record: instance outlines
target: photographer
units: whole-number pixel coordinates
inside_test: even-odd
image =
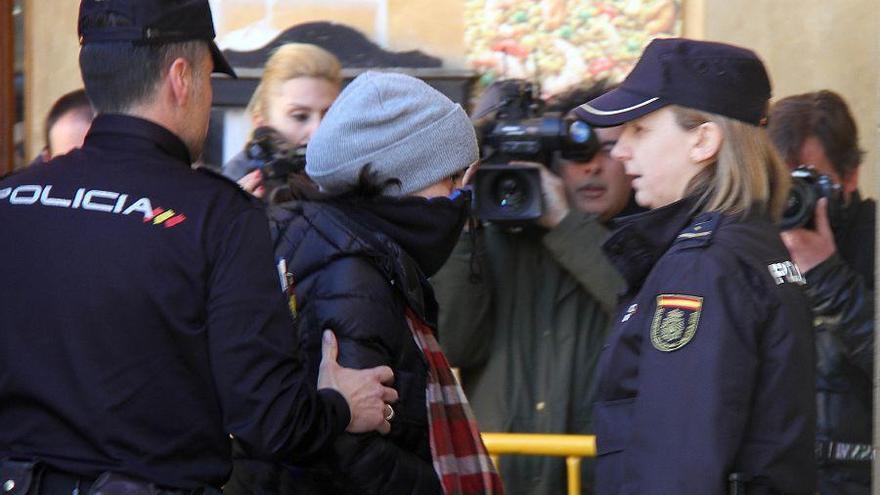
[[[315,45],[299,43],[288,43],[278,48],[267,61],[262,78],[247,107],[255,131],[250,141],[271,141],[274,149],[281,151],[304,149],[331,105],[340,92],[342,79],[340,62],[332,53]],[[237,182],[247,191],[261,198],[286,181],[286,177],[275,177],[265,171],[258,170],[266,161],[249,155],[247,149],[239,153],[223,166],[223,174]]]
[[[622,280],[600,251],[600,242],[607,232],[604,224],[627,208],[631,199],[631,179],[625,174],[622,164],[608,155],[619,134],[619,129],[598,129],[602,149],[588,161],[578,162],[564,159],[554,151],[550,169],[540,166],[545,212],[536,223],[516,230],[495,224],[484,225],[462,235],[449,261],[432,279],[440,306],[440,340],[453,366],[460,368],[463,383],[482,430],[496,432],[565,433],[592,434],[591,412],[595,393],[592,375],[604,339],[617,292],[622,288]],[[515,456],[502,459],[501,470],[508,494],[556,494],[564,492],[566,479],[564,459]],[[601,93],[601,85],[560,98],[555,107],[568,110]],[[590,462],[584,462],[584,489],[590,491]]]
[[[858,172],[863,152],[859,149],[856,124],[844,100],[836,93],[826,90],[783,98],[773,106],[769,118],[769,134],[790,167],[806,165],[829,177],[843,191],[839,199],[820,199],[814,214],[814,228],[797,228],[783,232],[783,240],[807,281],[807,293],[815,315],[817,358],[817,452],[819,467],[819,487],[822,494],[866,494],[870,492],[872,423],[873,313],[875,201],[861,199],[858,190]]]

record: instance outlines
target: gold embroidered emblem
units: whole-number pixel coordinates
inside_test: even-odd
[[[670,352],[681,348],[692,340],[698,327],[703,298],[694,296],[667,294],[657,295],[657,305],[651,328],[651,340],[654,347],[662,352]]]
[[[290,272],[285,273],[287,285],[286,291],[288,296],[288,306],[292,316],[296,318],[298,314],[298,307],[295,292],[295,281],[294,277]]]

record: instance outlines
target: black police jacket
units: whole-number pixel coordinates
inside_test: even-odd
[[[874,253],[875,203],[869,200],[861,201],[856,194],[853,204],[847,208],[844,223],[834,228],[838,252],[804,274],[808,282],[807,294],[815,315],[817,358],[817,446],[819,464],[825,469],[833,469],[845,480],[859,481],[869,488],[873,416],[872,409],[874,350]]]
[[[441,494],[439,479],[434,470],[430,449],[426,405],[427,363],[406,322],[405,311],[408,306],[428,322],[436,322],[436,301],[418,264],[390,237],[375,226],[354,218],[354,209],[322,202],[294,202],[271,211],[273,235],[276,239],[276,258],[285,260],[293,281],[299,334],[311,379],[316,379],[320,356],[322,330],[332,328],[339,342],[339,363],[345,367],[364,368],[386,365],[394,370],[394,387],[399,393],[390,434],[342,434],[322,460],[305,466],[310,483],[318,484],[320,493],[359,494]]]
[[[345,399],[335,391],[314,392],[314,383],[304,382],[289,312],[275,271],[265,212],[226,178],[191,168],[189,153],[182,141],[163,127],[139,118],[102,114],[95,119],[81,149],[0,180],[0,260],[0,457],[37,458],[56,468],[90,477],[110,470],[174,488],[221,487],[231,470],[230,433],[257,458],[305,459],[329,445],[350,421]]]
[[[596,492],[601,495],[719,495],[727,493],[728,476],[738,471],[751,481],[747,493],[814,494],[813,449],[814,422],[814,353],[810,311],[801,286],[803,282],[772,224],[756,215],[735,217],[714,212],[695,214],[695,200],[688,199],[623,220],[603,247],[627,280],[628,289],[599,363],[599,400],[594,411],[598,450]]]

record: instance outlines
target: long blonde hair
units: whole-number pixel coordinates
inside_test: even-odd
[[[739,214],[756,210],[768,214],[774,221],[778,221],[785,207],[790,187],[790,173],[767,135],[766,129],[720,115],[679,106],[672,106],[677,124],[688,131],[708,122],[716,124],[722,132],[723,140],[714,162],[705,167],[688,185],[688,194],[700,193],[702,210]]]
[[[248,114],[252,117],[268,115],[269,97],[286,81],[300,77],[310,77],[324,79],[338,86],[342,83],[341,65],[338,59],[330,52],[316,45],[301,43],[289,43],[281,46],[275,50],[269,58],[265,66],[262,78],[247,107]]]

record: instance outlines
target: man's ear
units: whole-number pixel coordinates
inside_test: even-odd
[[[693,139],[691,148],[689,154],[690,159],[696,163],[702,163],[714,160],[719,152],[724,138],[721,128],[715,122],[705,122],[693,130]]]
[[[166,77],[170,88],[172,97],[177,107],[185,107],[191,97],[194,82],[193,75],[193,67],[185,58],[179,57],[174,60],[170,66]]]

